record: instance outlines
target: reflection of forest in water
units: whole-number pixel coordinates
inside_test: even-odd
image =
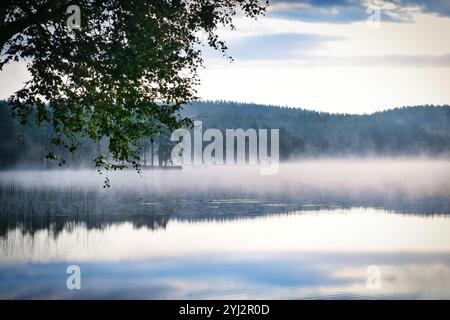
[[[401,194],[396,195],[368,194],[362,200],[360,196],[335,192],[307,192],[296,196],[292,195],[230,192],[217,194],[213,192],[209,193],[183,192],[167,195],[156,192],[146,192],[128,191],[103,193],[99,191],[72,187],[62,188],[29,188],[13,185],[0,184],[0,237],[5,237],[10,230],[18,230],[23,233],[32,235],[37,231],[46,230],[55,237],[64,230],[71,230],[78,226],[82,226],[88,229],[104,229],[115,224],[127,222],[132,223],[135,228],[146,228],[150,230],[165,229],[170,219],[193,222],[200,221],[222,221],[256,217],[267,215],[284,214],[301,211],[334,210],[364,207],[378,208],[399,213],[431,216],[450,214],[450,199],[440,196],[409,197]]]

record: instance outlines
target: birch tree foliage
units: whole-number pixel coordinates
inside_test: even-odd
[[[179,116],[178,112],[184,104],[198,98],[195,88],[199,83],[197,71],[202,65],[202,47],[209,46],[220,51],[226,56],[227,44],[218,37],[218,28],[224,26],[233,29],[233,17],[240,13],[253,19],[264,13],[269,3],[256,0],[82,0],[71,2],[59,0],[3,0],[0,10],[0,46],[2,50],[0,69],[12,61],[25,60],[32,78],[10,97],[13,115],[24,125],[35,124],[39,126],[50,124],[54,130],[51,145],[63,147],[70,152],[77,152],[77,137],[87,137],[95,142],[107,141],[106,151],[100,151],[94,162],[98,169],[114,170],[124,168],[124,163],[130,163],[139,171],[140,152],[143,140],[156,135],[163,130],[178,128],[190,124],[190,120]],[[64,164],[64,158],[50,150],[47,156]]]

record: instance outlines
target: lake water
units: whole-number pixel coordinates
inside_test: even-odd
[[[106,190],[102,189],[102,177],[91,171],[13,171],[0,173],[0,298],[129,299],[432,299],[450,299],[450,162],[422,160],[322,161],[284,164],[276,176],[260,176],[257,168],[196,168],[176,172],[158,171],[144,172],[141,178],[131,171],[111,175],[112,187]],[[81,290],[69,290],[66,285],[69,265],[79,266],[81,273]]]

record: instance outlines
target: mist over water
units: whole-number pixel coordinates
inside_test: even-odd
[[[406,159],[330,159],[309,161],[293,162],[281,164],[277,174],[265,176],[260,174],[260,166],[230,166],[186,167],[182,170],[144,170],[141,175],[132,170],[110,173],[111,188],[103,188],[104,175],[99,175],[92,170],[12,171],[0,173],[0,178],[4,202],[2,206],[5,210],[5,202],[11,205],[20,198],[19,205],[31,204],[34,213],[40,213],[45,208],[46,212],[54,210],[55,206],[45,206],[45,201],[64,201],[64,206],[57,208],[61,210],[77,201],[65,201],[69,197],[88,203],[94,199],[97,206],[105,206],[101,213],[120,214],[123,205],[127,214],[132,213],[136,205],[141,205],[140,212],[182,201],[186,205],[169,209],[182,213],[198,214],[198,206],[189,212],[189,203],[197,201],[206,201],[213,205],[224,206],[228,204],[257,205],[258,203],[277,204],[332,206],[353,206],[383,207],[390,209],[401,210],[404,206],[406,211],[439,214],[448,213],[450,194],[450,161],[423,159],[416,160]],[[109,204],[118,202],[119,207],[114,205],[108,208]]]
[[[278,174],[264,176],[259,173],[260,166],[242,165],[186,166],[181,170],[145,170],[139,175],[133,170],[116,171],[108,174],[112,181],[111,191],[127,189],[156,188],[164,191],[169,190],[186,189],[202,191],[211,189],[224,191],[239,188],[245,190],[253,190],[259,193],[286,193],[285,187],[296,192],[295,187],[330,188],[347,188],[354,190],[365,188],[373,188],[377,191],[387,192],[386,187],[396,187],[399,191],[417,194],[441,192],[447,196],[450,192],[450,169],[450,160],[442,159],[411,159],[367,158],[361,159],[342,158],[338,159],[307,160],[286,162],[281,164]],[[2,183],[9,182],[29,187],[37,186],[42,187],[56,186],[101,188],[103,176],[98,174],[93,170],[22,170],[4,171],[0,173]]]
[[[109,174],[111,188],[103,188],[103,177],[92,170],[5,171],[0,174],[0,298],[139,298],[279,298],[450,298],[450,161],[437,159],[372,159],[327,159],[281,163],[278,174],[270,176],[260,175],[260,166],[232,166],[186,167],[181,170],[144,170],[140,176],[131,170]],[[83,271],[83,290],[68,291],[65,285],[65,268],[70,264],[78,264]],[[381,290],[371,290],[366,286],[367,266],[377,265],[383,274]]]

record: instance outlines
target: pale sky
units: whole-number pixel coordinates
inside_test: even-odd
[[[450,104],[450,1],[410,1],[381,2],[379,29],[376,23],[366,21],[373,14],[367,13],[367,3],[358,0],[296,1],[281,1],[272,2],[271,9],[267,16],[256,21],[243,18],[236,19],[237,32],[223,32],[235,61],[231,64],[217,56],[209,55],[206,69],[201,71],[202,83],[200,93],[203,99],[219,99],[282,105],[332,112],[365,113],[407,105],[430,104]]]
[[[450,104],[450,0],[393,0],[377,1],[355,0],[273,0],[267,16],[255,20],[239,16],[235,19],[236,31],[221,30],[222,38],[227,41],[229,52],[236,60],[232,63],[210,50],[205,51],[206,67],[200,71],[201,81],[199,92],[202,99],[213,99],[281,105],[324,111],[345,113],[367,113],[401,106],[425,104]],[[19,89],[28,76],[24,62],[7,65],[0,75],[0,98],[6,98],[15,90]],[[376,18],[379,11],[380,15],[379,24]]]

